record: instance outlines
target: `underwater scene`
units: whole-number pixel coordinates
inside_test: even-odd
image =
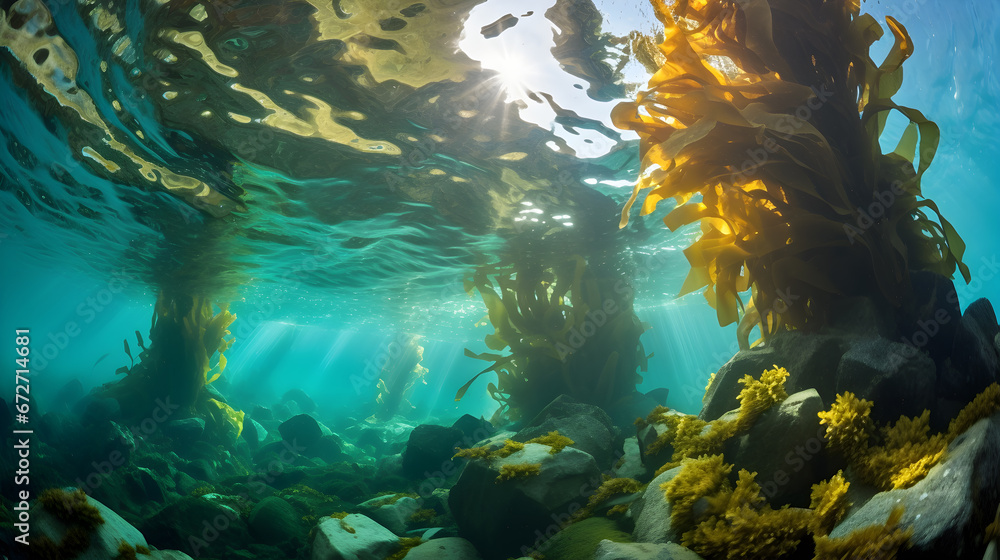
[[[1000,3],[987,0],[0,0],[0,345],[6,380],[0,389],[0,558],[59,560],[477,560],[998,559],[1000,552],[1000,193]]]

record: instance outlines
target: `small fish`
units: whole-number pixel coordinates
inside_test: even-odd
[[[92,369],[94,369],[98,363],[102,361],[110,355],[110,353],[105,353],[95,361],[92,367]]]
[[[132,365],[134,365],[134,359],[132,356],[129,345],[127,341],[127,339],[123,339],[124,347],[124,349],[126,353],[132,362]]]

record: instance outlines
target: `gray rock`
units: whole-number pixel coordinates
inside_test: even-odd
[[[879,338],[869,338],[856,340],[841,358],[837,370],[835,393],[853,392],[857,397],[875,402],[871,414],[872,419],[881,424],[895,422],[901,415],[918,416],[926,409],[932,409],[936,397],[935,392],[936,371],[935,363],[923,352],[914,346]]]
[[[447,538],[434,539],[419,545],[408,552],[405,558],[407,560],[480,560],[480,556],[474,546],[468,540],[457,537],[445,537]]]
[[[60,412],[71,412],[75,403],[85,396],[85,391],[81,382],[77,377],[64,384],[59,390],[52,400],[51,407]]]
[[[183,496],[189,496],[194,490],[203,485],[198,481],[183,471],[179,471],[175,477],[176,491]]]
[[[668,432],[668,428],[666,424],[649,424],[637,430],[637,442],[639,450],[639,458],[644,467],[654,472],[661,466],[671,461],[673,453],[673,445],[666,445],[655,453],[649,453],[650,447],[658,440],[660,436]],[[669,416],[687,416],[679,411],[670,409],[665,413]]]
[[[556,454],[549,453],[550,446],[538,444],[527,444],[524,449],[502,459],[470,461],[449,494],[448,502],[462,536],[483,550],[495,555],[515,556],[523,545],[529,547],[540,537],[544,539],[549,527],[558,527],[569,521],[571,514],[586,505],[588,497],[602,483],[601,474],[593,458],[585,452],[569,447]],[[540,473],[536,475],[499,482],[497,478],[503,465],[540,464]]]
[[[74,560],[110,560],[117,557],[119,544],[124,541],[133,546],[148,546],[147,541],[140,532],[112,510],[87,495],[87,503],[99,510],[104,523],[99,525],[91,535],[90,547]],[[31,508],[30,513],[32,533],[46,536],[56,543],[60,543],[68,529],[67,525],[58,519],[37,501]],[[66,492],[73,492],[75,488],[66,488]]]
[[[893,313],[886,303],[862,296],[839,298],[838,304],[831,309],[828,322],[830,331],[847,335],[872,337],[885,336],[891,336],[895,334],[895,325],[893,319]]]
[[[464,433],[458,428],[426,424],[417,426],[410,434],[407,445],[402,457],[402,469],[404,474],[415,478],[425,476],[425,473],[441,470],[442,464],[449,461],[456,452],[456,447],[463,445]]]
[[[747,433],[735,436],[726,442],[723,453],[727,461],[735,464],[730,476],[735,483],[740,469],[758,473],[756,479],[764,495],[775,508],[787,504],[797,507],[809,507],[811,487],[816,481],[828,479],[840,467],[827,452],[824,438],[825,428],[820,424],[818,413],[826,409],[816,390],[810,389],[789,396],[786,400],[763,413]]]
[[[942,396],[962,401],[970,401],[990,384],[997,380],[1000,358],[993,342],[1000,332],[993,307],[988,300],[982,298],[968,305],[956,331],[950,360],[955,370],[938,380],[938,388]]]
[[[98,425],[118,418],[121,412],[121,408],[119,402],[115,399],[107,397],[102,397],[91,394],[79,401],[75,408],[82,409],[80,416],[80,421],[85,425]]]
[[[590,454],[601,469],[609,469],[621,454],[621,447],[617,429],[609,416],[599,407],[579,402],[566,395],[560,395],[548,405],[511,439],[522,442],[556,431],[574,441],[572,447]]]
[[[630,478],[642,481],[648,476],[650,476],[651,471],[645,467],[642,461],[642,456],[637,438],[635,436],[626,438],[623,447],[624,455],[620,461],[613,467],[614,476],[620,478]]]
[[[151,517],[144,520],[140,526],[144,535],[157,545],[183,551],[193,557],[222,557],[228,546],[237,549],[244,548],[250,541],[247,525],[238,511],[247,505],[240,497],[215,494],[206,494],[199,497],[185,497],[167,506]]]
[[[364,515],[351,514],[342,519],[325,517],[317,527],[311,556],[312,560],[382,560],[400,548],[398,537],[390,531]]]
[[[251,534],[260,542],[272,545],[278,545],[289,541],[304,540],[306,532],[300,521],[300,516],[292,505],[280,497],[272,496],[262,499],[252,510],[248,519],[248,526]]]
[[[259,422],[251,418],[246,418],[244,422],[243,429],[241,436],[247,443],[251,451],[256,451],[259,447],[267,438],[268,432]]]
[[[410,497],[402,497],[393,501],[393,496],[381,496],[364,502],[358,505],[365,515],[396,534],[405,535],[410,516],[421,508],[421,504],[416,500]]]
[[[867,526],[884,524],[893,508],[898,505],[905,507],[901,522],[902,527],[913,526],[912,541],[914,552],[928,558],[955,558],[968,554],[973,557],[983,552],[981,548],[971,548],[972,544],[981,541],[981,528],[992,520],[1000,497],[1000,413],[977,423],[953,442],[944,461],[931,469],[929,475],[911,488],[878,493],[863,505],[852,511],[832,532],[830,536],[836,538]]]
[[[671,480],[681,471],[682,467],[675,467],[654,478],[649,484],[641,497],[633,503],[629,510],[629,516],[635,520],[635,527],[632,534],[634,541],[644,543],[665,543],[679,540],[679,536],[673,530],[671,526],[671,507],[660,485]]]
[[[317,443],[323,435],[321,430],[316,420],[307,414],[299,414],[287,420],[280,425],[278,429],[283,441],[307,448]]]
[[[293,400],[298,406],[299,410],[303,413],[310,413],[316,410],[316,405],[312,398],[307,395],[302,389],[291,389],[284,394],[281,399],[282,404]]]
[[[250,415],[252,418],[260,422],[271,421],[274,419],[273,415],[270,409],[260,405],[255,405]]]
[[[165,434],[172,438],[183,441],[194,441],[201,437],[204,431],[206,423],[204,419],[197,417],[186,418],[171,420],[165,423],[163,429]]]
[[[703,560],[699,555],[687,548],[675,543],[654,544],[648,543],[619,543],[608,540],[602,540],[598,547],[593,560]]]
[[[700,417],[706,420],[713,420],[739,406],[737,397],[744,386],[737,382],[746,374],[758,379],[764,370],[772,369],[774,365],[786,368],[790,374],[785,384],[786,393],[791,394],[814,387],[825,402],[833,402],[836,394],[836,373],[841,356],[847,351],[852,339],[844,336],[808,334],[795,331],[787,331],[774,336],[764,345],[741,351],[719,369],[707,391]]]
[[[170,486],[160,480],[160,476],[150,469],[142,467],[137,467],[135,478],[136,484],[140,489],[145,502],[165,503],[164,486]]]
[[[496,433],[497,429],[488,421],[481,417],[477,418],[465,413],[451,426],[461,431],[463,435],[462,447],[472,447],[478,442]]]

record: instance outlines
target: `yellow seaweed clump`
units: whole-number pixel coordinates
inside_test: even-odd
[[[544,436],[540,436],[529,440],[524,443],[535,443],[550,446],[549,454],[556,454],[566,447],[574,444],[575,442],[571,439],[562,435],[557,431],[552,431]]]
[[[527,464],[515,464],[501,465],[499,473],[494,483],[504,482],[516,478],[526,478],[530,476],[536,476],[540,474],[541,465],[537,463]]]
[[[931,469],[945,457],[948,445],[974,424],[1000,410],[1000,385],[993,383],[964,408],[950,423],[948,433],[929,435],[930,412],[926,410],[919,416],[911,418],[902,416],[893,424],[877,430],[870,418],[871,401],[856,398],[852,393],[841,394],[829,411],[819,412],[821,423],[827,425],[826,436],[831,446],[840,450],[860,479],[883,490],[908,488],[925,478]]]
[[[842,471],[838,471],[829,481],[820,482],[812,487],[810,509],[815,513],[810,525],[810,531],[815,535],[827,535],[844,516],[850,506],[846,494],[850,484],[843,476]]]
[[[840,450],[850,461],[865,456],[874,428],[870,413],[873,402],[858,398],[851,391],[837,395],[835,402],[829,411],[821,411],[818,415],[820,419],[820,424],[827,424],[826,438],[831,446]]]
[[[876,525],[857,530],[841,538],[833,539],[827,536],[820,536],[815,539],[815,555],[814,560],[841,560],[847,558],[855,558],[869,560],[890,560],[895,559],[898,552],[901,548],[910,546],[909,540],[913,531],[911,527],[903,531],[899,525],[903,512],[903,507],[896,507],[892,511],[884,525]]]
[[[118,554],[114,560],[137,560],[137,554],[149,555],[150,551],[147,547],[140,545],[134,547],[124,540],[121,540],[117,549]]]
[[[977,396],[950,422],[947,436],[949,443],[970,428],[981,419],[989,417],[1000,409],[1000,384],[993,383]]]
[[[795,550],[803,538],[808,536],[810,524],[814,514],[808,510],[785,507],[774,511],[760,495],[760,488],[754,479],[756,474],[741,469],[735,489],[728,481],[728,474],[733,466],[724,463],[721,455],[686,460],[683,470],[662,486],[671,504],[672,525],[682,532],[682,544],[704,557],[715,559],[768,559],[782,556]]]
[[[775,365],[773,369],[764,371],[758,380],[748,374],[738,381],[744,386],[737,398],[740,404],[737,418],[731,421],[719,420],[707,422],[695,416],[670,415],[665,407],[657,407],[645,420],[646,424],[660,423],[667,426],[667,430],[658,437],[645,452],[649,455],[657,453],[668,445],[673,445],[673,453],[670,462],[664,465],[657,471],[657,475],[679,465],[683,459],[716,453],[720,450],[725,441],[737,434],[749,430],[763,412],[787,398],[784,384],[789,374],[786,369]]]
[[[523,450],[525,444],[508,439],[506,439],[504,445],[496,450],[492,450],[490,446],[483,446],[464,449],[460,449],[454,454],[452,458],[465,458],[471,460],[479,459],[486,460],[505,458],[519,451]]]
[[[613,478],[604,474],[604,480],[599,488],[589,497],[586,506],[578,511],[574,517],[579,520],[588,517],[593,514],[596,508],[613,498],[643,491],[644,485],[635,479],[629,478]],[[628,504],[619,504],[609,509],[607,517],[612,518],[625,513],[628,508]]]
[[[424,542],[420,537],[403,537],[399,539],[400,549],[393,554],[387,557],[386,560],[401,560],[406,557],[410,550],[418,546]]]

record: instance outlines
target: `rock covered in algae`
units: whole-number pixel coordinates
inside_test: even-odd
[[[591,455],[602,469],[610,468],[615,460],[615,451],[622,449],[617,430],[608,414],[601,407],[579,402],[566,395],[560,395],[542,410],[511,439],[522,442],[556,431],[574,441],[572,446]]]
[[[904,527],[914,527],[911,541],[916,552],[927,557],[953,558],[972,551],[968,545],[977,541],[982,522],[992,517],[1000,497],[1000,413],[981,420],[953,441],[945,460],[933,467],[925,478],[909,488],[878,493],[867,502],[850,513],[831,533],[830,538],[839,538],[864,527],[883,524],[895,506],[902,506],[904,510],[900,524]]]
[[[312,560],[332,560],[377,559],[384,558],[399,548],[399,539],[395,534],[364,515],[358,514],[349,514],[340,519],[327,516],[318,524],[312,550]]]
[[[467,465],[449,495],[449,505],[458,525],[460,535],[469,540],[482,552],[490,557],[505,558],[522,554],[521,547],[530,548],[540,538],[545,541],[547,530],[557,531],[561,525],[569,521],[572,514],[586,505],[588,495],[581,493],[588,489],[592,493],[602,483],[600,471],[592,456],[580,450],[568,447],[553,455],[547,445],[528,443],[522,449],[504,457],[472,459]],[[535,475],[499,480],[504,466],[538,465],[538,471]]]

